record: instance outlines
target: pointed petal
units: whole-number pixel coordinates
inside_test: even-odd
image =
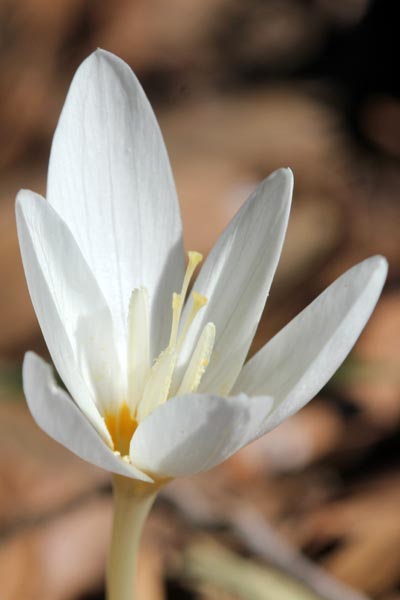
[[[149,292],[154,357],[166,346],[170,322],[161,311],[169,308],[172,292],[179,289],[183,277],[184,263],[180,214],[172,175],[166,151],[156,119],[142,88],[127,64],[112,54],[98,50],[82,63],[73,80],[54,137],[49,167],[47,198],[70,228],[97,280],[111,309],[122,347],[126,349],[126,324],[130,297],[133,289],[145,286]]]
[[[140,424],[131,441],[130,453],[131,461],[139,468],[157,476],[171,477],[192,474],[209,469],[225,460],[242,447],[258,437],[260,428],[270,412],[273,402],[272,398],[248,398],[243,394],[236,397],[227,398],[209,395],[191,394],[173,398],[155,410]]]
[[[262,182],[225,230],[205,262],[193,289],[208,298],[208,304],[199,314],[193,324],[184,343],[180,365],[188,363],[190,350],[207,322],[214,322],[216,329],[216,338],[214,351],[208,368],[201,382],[200,391],[216,391],[223,395],[228,394],[244,362],[265,304],[280,255],[288,220],[293,184],[292,172],[288,169],[281,169]]]
[[[298,410],[316,395],[336,371],[352,348],[370,316],[380,295],[387,273],[387,261],[382,257],[376,256],[366,260],[352,268],[339,278],[259,351],[244,367],[234,387],[234,393],[246,392],[251,395],[268,394],[274,396],[276,405],[271,415],[265,431],[270,430],[286,418]]]
[[[51,437],[81,458],[99,467],[124,476],[151,482],[151,478],[137,469],[118,458],[102,440],[66,392],[57,386],[50,366],[34,353],[29,352],[25,356],[23,367],[23,378],[24,392],[32,415],[38,425]]]
[[[123,397],[122,378],[115,346],[113,328],[110,312],[89,268],[83,258],[75,241],[67,227],[54,210],[44,199],[30,191],[23,190],[18,194],[16,208],[18,232],[24,268],[32,301],[45,339],[56,367],[65,384],[76,401],[87,415],[94,415],[90,405],[94,400],[102,407]]]

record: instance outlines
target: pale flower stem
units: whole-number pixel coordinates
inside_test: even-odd
[[[121,476],[113,475],[113,486],[114,511],[112,537],[107,569],[107,600],[138,600],[136,589],[136,574],[138,549],[143,526],[158,492],[161,486],[127,478]]]

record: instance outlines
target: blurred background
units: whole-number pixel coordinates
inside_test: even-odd
[[[99,46],[124,58],[136,71],[156,111],[169,150],[182,207],[186,246],[205,253],[259,180],[280,166],[290,166],[295,174],[294,205],[284,251],[267,308],[254,343],[253,352],[347,268],[374,253],[386,254],[391,264],[387,286],[374,315],[348,360],[316,400],[285,424],[210,473],[172,483],[161,496],[146,527],[140,560],[140,598],[147,600],[329,600],[400,600],[400,115],[398,61],[399,41],[395,0],[113,0],[0,0],[0,595],[3,600],[98,600],[102,598],[104,565],[111,520],[109,475],[78,460],[39,431],[27,411],[21,391],[20,366],[25,350],[47,353],[31,306],[21,266],[14,219],[14,194],[23,186],[45,194],[46,169],[52,135],[70,80],[80,61]]]

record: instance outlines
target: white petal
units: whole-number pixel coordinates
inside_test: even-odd
[[[18,232],[24,267],[32,300],[43,334],[56,367],[70,393],[88,416],[94,415],[90,405],[95,401],[101,406],[118,401],[123,397],[122,377],[116,352],[112,322],[110,312],[89,268],[83,258],[75,241],[67,227],[54,210],[44,199],[32,192],[24,190],[18,193],[16,208]]]
[[[349,353],[369,318],[380,295],[387,273],[387,261],[382,257],[376,256],[366,260],[351,269],[339,278],[271,340],[245,365],[234,388],[234,393],[267,394],[274,396],[276,404],[265,430],[270,430],[313,398],[328,381]]]
[[[38,425],[51,437],[81,458],[99,467],[124,476],[151,482],[151,478],[137,469],[118,458],[102,440],[66,392],[57,386],[54,379],[51,367],[35,354],[30,352],[25,355],[23,367],[23,381],[25,395],[32,415]]]
[[[82,63],[73,80],[54,137],[49,167],[47,198],[71,229],[106,298],[116,322],[121,348],[126,348],[126,326],[129,300],[133,289],[146,286],[150,299],[154,357],[167,344],[170,322],[165,316],[165,309],[169,313],[172,292],[178,290],[181,284],[184,268],[180,214],[172,175],[165,147],[153,112],[139,83],[127,64],[112,54],[98,50]]]
[[[200,312],[190,330],[182,352],[183,356],[182,362],[188,363],[189,353],[205,324],[210,321],[216,325],[216,339],[214,351],[208,368],[202,380],[199,391],[214,391],[223,395],[228,394],[243,364],[256,330],[271,284],[280,255],[286,230],[291,201],[293,182],[292,172],[288,169],[280,169],[262,182],[225,230],[207,259],[193,289],[209,299],[207,306]]]
[[[244,394],[235,397],[227,398],[209,395],[192,394],[173,398],[155,410],[140,424],[131,441],[130,454],[131,460],[137,467],[155,475],[169,477],[192,474],[209,469],[223,461],[245,445],[256,438],[273,405],[273,399],[264,397],[247,398]]]

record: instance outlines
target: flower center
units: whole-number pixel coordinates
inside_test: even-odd
[[[114,444],[114,450],[120,453],[123,457],[129,454],[129,444],[138,424],[157,407],[173,396],[196,392],[209,363],[214,345],[215,327],[213,323],[207,323],[201,332],[185,370],[177,369],[179,355],[190,328],[198,313],[207,304],[207,298],[194,291],[191,295],[191,307],[187,314],[185,322],[181,325],[181,318],[189,286],[196,268],[202,260],[202,255],[197,252],[189,252],[187,267],[180,292],[172,295],[172,319],[169,343],[152,364],[150,358],[150,317],[148,293],[145,288],[137,288],[132,293],[128,314],[128,346],[127,350],[128,370],[127,402],[123,403],[116,412],[105,413],[104,418]]]
[[[172,320],[169,344],[160,354],[152,366],[148,369],[145,379],[142,383],[142,392],[139,399],[135,403],[136,408],[135,417],[139,422],[173,395],[179,395],[196,392],[210,359],[213,348],[215,336],[215,326],[209,322],[204,328],[194,349],[186,370],[183,374],[176,368],[180,351],[190,328],[197,314],[207,304],[207,298],[194,291],[191,296],[192,304],[185,321],[181,326],[182,313],[190,283],[196,268],[202,260],[202,254],[190,250],[188,254],[188,263],[180,293],[174,293],[172,299]]]

